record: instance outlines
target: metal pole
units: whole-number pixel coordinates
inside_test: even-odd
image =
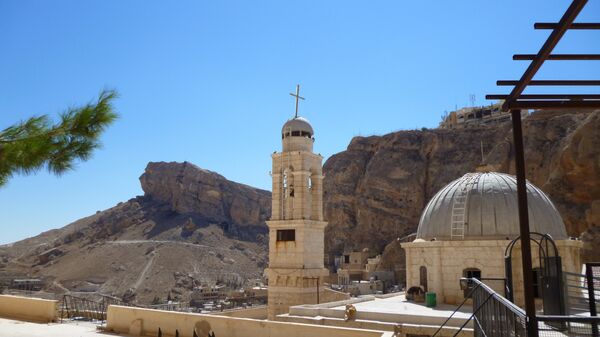
[[[586,263],[586,276],[588,295],[589,306],[590,312],[590,316],[597,316],[596,304],[595,297],[594,280],[593,275],[592,265]],[[592,332],[592,337],[599,337],[598,325],[594,323],[591,324]]]
[[[319,287],[320,283],[319,285],[320,278],[318,277],[316,278],[317,284],[317,304],[320,304],[319,291]]]
[[[525,171],[524,150],[521,120],[521,110],[510,110],[512,116],[513,136],[515,156],[519,219],[521,243],[521,251],[523,279],[525,310],[528,318],[527,325],[527,332],[529,337],[538,337],[538,331],[535,308],[531,254],[530,236],[528,212]]]

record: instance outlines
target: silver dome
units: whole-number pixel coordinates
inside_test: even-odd
[[[282,130],[282,134],[285,136],[289,135],[296,136],[304,136],[313,137],[314,133],[313,129],[308,120],[302,117],[296,117],[289,120],[283,125]]]
[[[489,173],[469,173],[445,186],[432,198],[423,211],[417,231],[417,239],[430,240],[434,238],[438,240],[451,240],[452,218],[464,211],[464,239],[512,239],[520,235],[518,216],[517,189],[515,177],[507,174],[491,172]],[[530,231],[545,234],[549,234],[555,239],[567,239],[565,226],[559,213],[547,195],[531,183],[527,182],[527,192],[530,227]],[[461,200],[465,200],[463,211],[461,211]],[[455,238],[456,232],[454,232],[452,238]]]

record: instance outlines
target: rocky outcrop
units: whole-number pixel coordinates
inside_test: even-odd
[[[170,293],[178,299],[187,301],[192,289],[181,281],[212,284],[226,280],[246,280],[260,278],[267,263],[267,229],[265,221],[270,212],[270,192],[229,181],[220,175],[200,168],[189,163],[149,163],[140,180],[145,194],[56,230],[0,248],[0,275],[40,277],[47,281],[46,289],[53,291],[72,291],[109,294],[148,303],[157,297],[164,300]]]
[[[147,165],[145,172],[140,178],[141,185],[146,197],[168,205],[172,211],[181,214],[200,214],[209,222],[223,222],[236,226],[254,226],[258,224],[263,224],[270,214],[271,200],[271,195],[269,191],[261,190],[245,185],[233,182],[214,172],[202,169],[188,162],[179,163],[173,162],[152,162]]]
[[[240,224],[256,224],[264,221],[270,212],[270,192],[233,182],[214,172],[200,168],[188,162],[179,163],[175,162],[150,162],[140,178],[141,185],[146,196],[154,200],[169,204],[172,210],[179,213],[199,213],[215,219],[227,219]]]
[[[267,264],[267,228],[264,222],[270,214],[270,192],[229,181],[219,174],[202,169],[189,163],[160,163],[149,163],[140,180],[145,194],[68,225],[10,245],[0,246],[0,275],[37,276],[49,280],[48,289],[91,290],[151,302],[155,297],[164,298],[170,293],[185,301],[194,282],[237,282],[261,276]],[[482,162],[481,149],[483,145],[484,160],[492,171],[514,173],[512,134],[509,123],[497,126],[457,130],[426,130],[402,131],[379,136],[353,138],[346,150],[329,158],[325,164],[324,197],[325,218],[330,222],[326,230],[326,253],[334,255],[346,250],[369,248],[374,252],[383,252],[379,268],[400,270],[404,262],[404,254],[397,239],[415,232],[421,211],[432,196],[447,183],[473,170]],[[535,114],[526,119],[524,126],[528,179],[548,193],[561,213],[570,235],[584,239],[584,260],[600,260],[600,151],[600,111],[580,113],[553,113]]]
[[[330,157],[324,165],[325,215],[329,222],[326,232],[326,249],[329,254],[338,254],[345,250],[356,250],[366,247],[381,252],[387,244],[416,230],[421,211],[434,193],[451,181],[476,168],[482,162],[481,149],[483,145],[484,160],[492,170],[514,174],[513,149],[511,123],[497,126],[454,130],[437,129],[394,132],[383,136],[355,137],[346,150]],[[568,113],[547,112],[534,114],[524,121],[524,130],[528,179],[548,193],[561,213],[570,235],[578,237],[583,233],[587,242],[597,237],[600,220],[600,111],[594,112]],[[586,251],[584,256],[589,259],[600,259],[600,251]]]

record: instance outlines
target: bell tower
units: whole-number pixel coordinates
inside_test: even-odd
[[[322,156],[313,153],[314,133],[309,121],[297,115],[296,109],[296,116],[285,123],[282,129],[282,151],[272,153],[272,215],[267,224],[269,228],[269,265],[267,269],[268,283],[268,319],[273,320],[280,314],[287,313],[290,306],[302,304],[315,304],[319,302],[319,297],[323,290],[323,277],[328,276],[328,271],[324,266],[324,230],[327,224],[323,219],[322,193],[323,194]],[[301,98],[297,86],[296,101]]]

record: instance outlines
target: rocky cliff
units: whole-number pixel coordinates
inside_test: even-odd
[[[219,282],[240,283],[247,279],[260,277],[267,262],[267,230],[265,221],[270,214],[270,192],[229,181],[220,175],[197,167],[189,163],[149,163],[140,180],[145,194],[61,228],[0,248],[0,276],[23,275],[47,278],[49,290],[135,295],[140,302],[148,302],[156,296],[163,299],[169,295],[186,300],[194,284]],[[381,136],[352,138],[347,150],[329,157],[324,166],[325,215],[329,223],[326,232],[326,248],[329,255],[368,247],[373,252],[383,252],[381,268],[394,268],[404,263],[398,239],[415,231],[421,211],[431,197],[447,183],[475,169],[482,161],[481,150],[483,146],[483,160],[494,171],[514,173],[512,134],[509,123],[497,126],[456,130],[428,129],[396,132]],[[571,235],[583,238],[585,244],[584,255],[585,260],[600,260],[600,250],[594,248],[600,243],[600,111],[595,112],[534,114],[524,121],[525,142],[528,179],[548,193],[560,211]]]
[[[18,276],[43,277],[47,282],[46,289],[54,292],[101,293],[119,296],[135,296],[138,301],[148,303],[156,297],[163,300],[168,297],[187,300],[193,287],[202,283],[213,284],[217,282],[242,285],[245,280],[260,278],[266,263],[267,228],[265,221],[270,212],[270,192],[229,181],[219,174],[202,169],[189,163],[162,163],[149,163],[140,180],[145,194],[56,230],[0,248],[0,276]]]
[[[431,197],[446,184],[468,172],[472,172],[482,162],[481,149],[483,145],[484,161],[492,170],[514,174],[512,135],[511,123],[498,126],[455,130],[437,129],[394,132],[383,136],[359,137],[352,139],[346,151],[334,155],[324,164],[325,215],[329,222],[326,234],[326,247],[329,254],[338,254],[345,250],[368,248],[380,252],[395,238],[402,237],[415,231],[423,208]],[[600,250],[591,249],[600,237],[600,111],[593,112],[571,113],[548,112],[534,114],[524,121],[524,131],[528,179],[548,193],[561,213],[570,235],[585,238],[584,258],[600,260]]]

